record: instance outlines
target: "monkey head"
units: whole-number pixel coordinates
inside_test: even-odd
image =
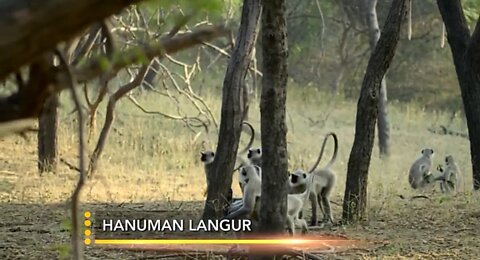
[[[450,165],[454,163],[454,160],[452,155],[449,155],[445,157],[445,163],[448,165]]]
[[[257,178],[259,177],[261,173],[261,169],[259,166],[255,165],[245,165],[239,169],[240,175],[243,176],[244,179],[247,184],[248,182],[248,178],[257,176]]]
[[[213,151],[203,151],[205,152],[201,152],[201,156],[200,160],[205,164],[209,164],[213,162],[215,154]]]
[[[255,149],[249,149],[247,154],[247,158],[250,159],[254,159],[261,158],[262,154],[261,148],[257,148]]]
[[[437,167],[437,171],[443,173],[444,172],[443,168],[441,164],[440,163]]]
[[[301,170],[297,170],[290,174],[290,183],[293,188],[303,185],[306,185],[307,181],[308,175],[305,171]]]
[[[434,157],[434,153],[433,149],[430,148],[426,148],[421,150],[421,154],[425,157],[429,158],[433,158]]]

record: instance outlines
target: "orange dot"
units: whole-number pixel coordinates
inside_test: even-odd
[[[84,240],[84,242],[86,245],[90,245],[91,243],[91,239],[88,239],[88,238]]]
[[[85,218],[90,218],[91,216],[91,212],[89,211],[85,211],[84,214]]]
[[[91,226],[91,221],[89,220],[85,220],[84,223],[84,225],[88,227]]]
[[[91,230],[87,229],[84,231],[85,236],[90,236],[91,234]]]

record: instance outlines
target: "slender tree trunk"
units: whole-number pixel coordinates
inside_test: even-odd
[[[367,205],[367,193],[368,173],[375,133],[375,125],[378,114],[378,107],[380,95],[381,82],[393,59],[399,38],[402,22],[407,12],[407,5],[410,0],[393,0],[383,31],[369,60],[362,85],[360,96],[357,106],[356,127],[354,142],[349,158],[343,210],[343,222],[348,223],[364,219]]]
[[[470,148],[473,176],[473,186],[474,190],[480,190],[480,16],[473,34],[471,37],[460,0],[436,0],[447,31],[447,39],[450,46],[461,92],[470,140]]]
[[[262,168],[262,190],[260,216],[260,229],[263,233],[272,234],[284,233],[285,227],[287,204],[287,196],[288,164],[286,136],[287,132],[286,121],[286,101],[287,67],[288,50],[287,39],[287,27],[285,14],[286,6],[285,0],[263,0],[262,27],[262,41],[263,71],[261,102],[260,106],[261,118]]]
[[[242,126],[242,120],[243,114],[241,102],[242,91],[252,52],[255,42],[258,23],[261,11],[261,3],[257,0],[245,0],[243,6],[240,28],[234,49],[228,65],[223,85],[223,93],[221,117],[218,144],[216,151],[216,155],[210,172],[207,172],[207,177],[210,184],[207,191],[207,196],[202,218],[206,219],[219,218],[223,213],[223,208],[226,207],[228,194],[232,183],[232,175],[236,158]]]
[[[58,117],[57,113],[58,103],[58,94],[54,94],[48,98],[44,106],[41,116],[39,117],[38,146],[38,168],[40,173],[49,172],[56,172],[58,154],[57,145],[57,139]]]
[[[379,102],[378,109],[379,110],[378,117],[377,128],[378,126],[378,141],[380,157],[389,157],[389,135],[390,129],[388,117],[387,104],[387,90],[386,77],[384,76],[381,82]],[[376,10],[377,0],[364,0],[363,3],[365,5],[366,15],[366,21],[369,33],[369,41],[372,54],[380,37],[381,31],[378,22],[377,14]]]

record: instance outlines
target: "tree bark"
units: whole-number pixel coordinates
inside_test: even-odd
[[[262,27],[262,46],[263,66],[262,89],[260,109],[261,115],[262,174],[262,190],[260,216],[260,231],[269,235],[284,233],[285,227],[287,204],[288,164],[286,136],[287,132],[286,121],[286,97],[288,49],[286,15],[285,17],[286,0],[263,0]]]
[[[474,190],[480,190],[480,16],[478,20],[476,27],[471,37],[460,0],[436,0],[447,31],[447,39],[450,46],[456,71],[462,97],[469,135],[473,177],[473,186]]]
[[[207,196],[202,218],[209,219],[221,217],[223,213],[223,209],[227,204],[227,199],[232,182],[232,175],[236,158],[242,126],[242,121],[243,113],[241,103],[241,99],[242,91],[256,38],[257,28],[261,10],[261,3],[257,0],[244,0],[240,26],[236,43],[229,62],[223,84],[223,91],[221,117],[218,142],[214,160],[211,171],[207,172],[207,179],[210,184],[207,190]]]
[[[378,110],[381,82],[393,59],[399,38],[402,22],[407,12],[407,5],[410,0],[393,0],[383,31],[369,60],[365,76],[363,81],[359,100],[357,105],[356,128],[354,142],[349,159],[343,209],[343,222],[348,223],[360,220],[365,217],[367,202],[367,193],[368,173],[375,133],[375,125],[378,114]]]
[[[57,112],[58,104],[58,94],[54,94],[48,98],[44,106],[41,116],[39,117],[38,146],[38,168],[40,173],[49,172],[54,172],[56,171],[58,155],[57,144],[57,139],[58,117]]]
[[[113,0],[109,1],[99,0],[86,0],[82,1],[72,0],[46,0],[40,1],[20,0],[3,0],[0,6],[0,31],[2,36],[0,42],[0,82],[4,80],[10,73],[17,71],[20,67],[29,63],[31,59],[47,51],[54,49],[58,43],[69,39],[84,29],[93,22],[100,21],[109,16],[119,12],[128,5],[140,2],[140,0]]]
[[[389,155],[389,143],[390,129],[388,117],[387,102],[387,91],[386,76],[384,76],[381,82],[379,101],[378,109],[379,109],[377,125],[378,132],[378,136],[379,154],[381,158],[388,157]],[[364,0],[363,3],[366,4],[366,20],[369,33],[369,41],[372,54],[381,34],[380,28],[378,22],[376,7],[377,3],[377,0]]]

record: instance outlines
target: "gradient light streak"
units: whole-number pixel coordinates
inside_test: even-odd
[[[295,245],[312,243],[319,242],[338,242],[338,240],[310,239],[135,239],[137,240],[129,239],[95,239],[93,244],[104,245],[223,245],[227,244],[258,245]]]

